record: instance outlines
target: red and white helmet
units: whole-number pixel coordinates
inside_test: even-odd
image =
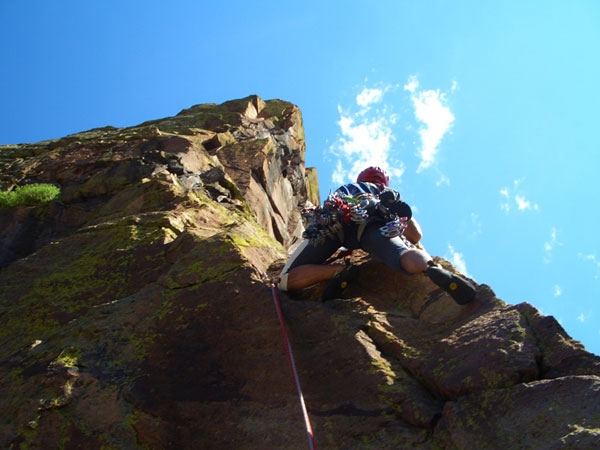
[[[359,174],[357,178],[357,182],[367,182],[379,184],[384,184],[385,186],[389,186],[389,177],[385,171],[379,167],[368,167]]]

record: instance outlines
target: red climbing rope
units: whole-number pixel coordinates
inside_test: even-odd
[[[279,319],[284,342],[288,358],[293,374],[297,391],[299,396],[302,411],[304,418],[309,444],[309,448],[312,450],[316,450],[316,447],[312,429],[301,388],[299,378],[297,372],[291,347],[286,331],[284,319],[281,308],[277,286],[274,282],[272,285],[272,290],[275,306]]]

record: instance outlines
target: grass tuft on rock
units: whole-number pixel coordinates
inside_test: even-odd
[[[0,192],[0,208],[8,208],[16,206],[33,206],[51,202],[60,199],[60,189],[52,184],[27,184],[29,185],[20,186],[15,189],[10,191]]]

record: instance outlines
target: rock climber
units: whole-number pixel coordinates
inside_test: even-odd
[[[279,288],[285,291],[295,291],[323,281],[330,280],[322,295],[322,300],[338,298],[349,283],[357,278],[359,269],[353,264],[326,264],[327,260],[341,247],[351,250],[361,249],[379,258],[394,270],[411,274],[424,273],[436,284],[449,293],[458,304],[467,304],[475,298],[475,287],[467,280],[440,267],[427,252],[416,246],[422,237],[421,227],[413,217],[411,207],[402,200],[398,191],[389,188],[389,178],[385,171],[378,167],[368,167],[359,174],[356,182],[340,186],[322,205],[302,212],[308,224],[303,235],[305,238],[289,258],[280,275]]]

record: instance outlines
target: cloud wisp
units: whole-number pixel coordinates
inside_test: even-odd
[[[531,211],[539,211],[539,205],[528,200],[522,192],[520,186],[523,180],[524,179],[518,179],[513,181],[512,187],[504,187],[499,190],[499,193],[502,197],[500,207],[504,212],[509,213],[515,210],[520,212]]]
[[[552,261],[553,257],[553,251],[555,247],[563,245],[558,239],[558,234],[556,228],[552,227],[550,234],[550,238],[544,242],[544,253],[543,262],[548,264]]]
[[[581,323],[590,322],[594,317],[594,313],[591,309],[586,312],[582,312],[575,318]]]
[[[419,133],[421,140],[421,145],[418,153],[420,158],[420,162],[416,172],[420,172],[435,163],[439,145],[446,134],[450,129],[455,118],[447,104],[446,94],[438,90],[419,90],[419,83],[416,76],[411,76],[404,88],[409,93],[414,110],[416,119],[421,125],[419,129]],[[453,83],[453,90],[456,89],[456,83]]]
[[[460,272],[465,275],[469,277],[469,275],[467,271],[466,262],[463,254],[459,252],[450,244],[448,244],[448,251],[450,255],[448,259],[458,270]]]
[[[579,253],[578,256],[579,258],[592,264],[592,266],[596,269],[596,273],[594,276],[595,280],[596,279],[600,278],[600,260],[596,255],[595,253],[591,253],[585,254]]]
[[[554,286],[554,296],[556,297],[560,297],[562,294],[562,287],[560,285],[556,284]]]

